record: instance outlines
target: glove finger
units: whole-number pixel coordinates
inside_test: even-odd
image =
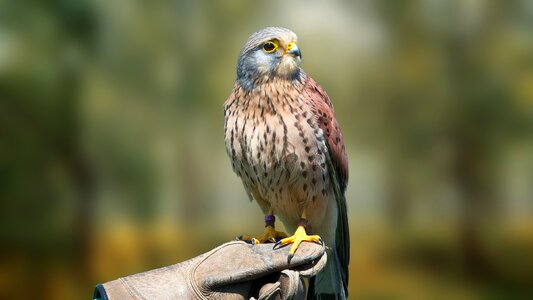
[[[324,254],[318,259],[310,262],[310,263],[300,266],[299,266],[294,269],[299,272],[300,275],[304,277],[310,277],[314,276],[323,269],[327,262],[327,254]]]
[[[318,260],[325,254],[325,246],[313,243],[305,243],[301,244],[291,261],[287,264],[287,258],[289,254],[288,247],[273,250],[271,244],[250,245],[241,241],[236,241],[224,244],[210,252],[199,261],[192,269],[193,285],[197,285],[201,289],[210,289],[230,284],[258,279],[263,276],[289,268],[294,268],[308,264]]]
[[[281,291],[279,282],[275,282],[273,283],[268,283],[262,286],[259,292],[259,295],[257,300],[273,300],[280,299],[280,295]]]

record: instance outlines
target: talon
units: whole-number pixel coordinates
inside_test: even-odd
[[[295,256],[293,255],[295,254],[289,253],[287,260],[287,264],[290,264],[291,259]]]
[[[277,246],[282,247],[287,245],[292,244],[289,254],[288,263],[291,260],[300,244],[305,241],[308,242],[314,242],[319,243],[323,245],[322,239],[317,235],[307,235],[304,227],[301,224],[297,229],[293,236],[288,237],[278,241],[274,246],[274,250]]]
[[[273,248],[274,249],[275,249],[280,246],[282,240],[277,241],[274,245]]]
[[[265,227],[265,230],[262,236],[258,237],[252,237],[245,235],[243,235],[239,238],[244,241],[250,242],[253,244],[259,244],[269,242],[273,242],[274,244],[277,240],[287,236],[284,232],[276,231],[273,226],[269,225]]]
[[[254,241],[253,243],[253,238],[247,235],[241,235],[237,237],[237,240],[243,241],[247,243],[252,243],[253,245]]]

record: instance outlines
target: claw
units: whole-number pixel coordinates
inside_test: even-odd
[[[280,240],[276,242],[275,243],[273,247],[274,250],[281,245],[281,240]]]
[[[291,260],[298,247],[301,243],[305,241],[310,242],[314,242],[323,245],[322,239],[317,235],[307,235],[304,227],[301,224],[297,229],[293,236],[288,237],[283,239],[276,242],[273,248],[274,249],[288,245],[292,244],[290,251],[289,250],[288,263]]]
[[[289,253],[287,259],[287,264],[290,264],[291,259],[295,256],[293,255],[295,254]]]
[[[247,235],[241,235],[235,238],[238,240],[243,241],[244,241],[244,242],[253,244],[254,243],[253,238]]]
[[[238,239],[248,242],[250,242],[253,244],[259,244],[267,242],[272,242],[274,243],[279,239],[287,237],[288,236],[284,232],[276,231],[273,226],[266,226],[264,232],[262,236],[256,238],[245,235],[241,235]]]

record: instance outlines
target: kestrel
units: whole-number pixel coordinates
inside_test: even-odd
[[[225,126],[225,144],[233,169],[242,180],[250,199],[255,199],[265,215],[265,233],[254,242],[278,241],[274,247],[292,244],[289,256],[289,261],[301,242],[324,242],[328,248],[328,262],[323,271],[318,274],[310,286],[309,293],[316,298],[332,297],[343,299],[347,297],[349,250],[349,231],[344,193],[348,178],[348,163],[342,135],[330,100],[324,89],[300,68],[302,56],[297,43],[297,36],[291,30],[277,27],[268,27],[252,34],[241,50],[237,64],[237,78],[231,94],[224,104]],[[275,230],[275,216],[279,216],[287,230],[295,231],[289,238],[283,233]]]

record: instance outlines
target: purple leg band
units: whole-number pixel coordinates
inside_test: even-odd
[[[264,218],[265,223],[265,227],[269,226],[274,227],[275,225],[275,216],[273,215],[265,215]]]
[[[270,222],[275,222],[275,216],[273,215],[265,215],[264,218],[265,223]]]

